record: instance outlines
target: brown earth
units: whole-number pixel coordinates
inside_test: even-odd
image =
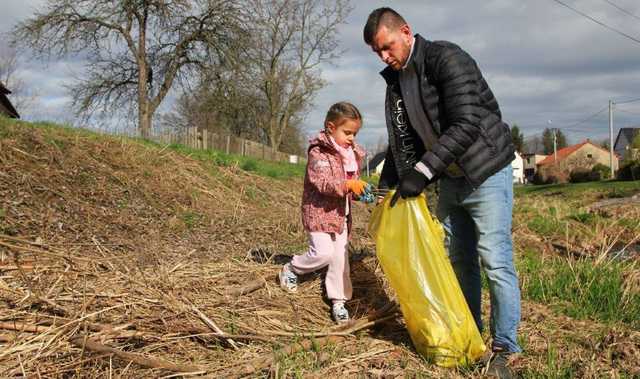
[[[320,275],[310,275],[295,294],[284,294],[274,279],[281,263],[306,245],[298,208],[302,180],[273,180],[230,167],[216,166],[161,148],[132,141],[55,128],[39,128],[7,122],[0,130],[0,377],[161,377],[194,370],[211,377],[415,377],[481,377],[481,368],[450,370],[433,367],[414,352],[400,317],[390,317],[371,327],[362,327],[363,320],[341,329],[333,327],[327,302],[323,299]],[[527,352],[514,360],[514,367],[525,377],[553,377],[568,367],[584,377],[614,377],[626,372],[638,375],[637,363],[640,358],[640,336],[637,332],[560,316],[541,304],[523,303],[522,339]],[[352,248],[354,299],[347,304],[356,320],[378,317],[393,296],[375,260],[373,244],[364,231],[369,208],[358,206]],[[233,336],[233,342],[211,331],[216,327]],[[320,336],[312,343],[306,343],[305,332]]]

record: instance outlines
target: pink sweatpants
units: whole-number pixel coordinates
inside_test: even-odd
[[[325,283],[328,298],[332,300],[343,301],[351,299],[352,295],[352,286],[350,276],[350,269],[347,249],[348,237],[348,232],[346,224],[342,234],[319,232],[313,232],[309,233],[309,250],[304,254],[294,256],[291,262],[292,270],[298,274],[304,274],[312,272],[328,266]]]

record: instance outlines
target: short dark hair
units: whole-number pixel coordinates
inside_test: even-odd
[[[379,28],[383,25],[390,29],[396,29],[406,24],[405,20],[401,15],[391,8],[387,7],[381,7],[371,12],[368,18],[363,31],[364,40],[367,45],[372,45],[375,36]]]

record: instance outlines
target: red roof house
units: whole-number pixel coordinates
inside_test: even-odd
[[[556,164],[566,164],[570,170],[577,167],[589,168],[598,163],[610,166],[610,151],[592,143],[588,139],[581,143],[560,149],[556,151],[557,161],[553,153],[549,155],[537,164],[539,168]],[[619,157],[614,152],[613,162],[614,170],[618,170],[618,163]]]

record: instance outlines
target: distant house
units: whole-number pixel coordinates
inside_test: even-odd
[[[589,169],[599,163],[609,167],[610,165],[610,155],[609,151],[586,140],[584,142],[571,146],[566,147],[557,151],[557,162],[555,155],[551,154],[537,164],[539,171],[553,166],[559,166],[560,169],[568,174],[568,173],[577,168],[584,168]],[[618,156],[614,153],[613,162],[614,170],[618,170]]]
[[[0,114],[4,115],[11,118],[20,118],[19,114],[9,100],[7,95],[11,93],[0,81]]]
[[[548,156],[540,154],[533,154],[524,154],[522,155],[524,163],[524,176],[527,182],[532,181],[533,177],[537,171],[537,165]]]
[[[524,169],[524,161],[521,155],[516,150],[515,155],[515,159],[511,162],[513,173],[513,183],[522,184],[525,182]]]
[[[633,140],[640,132],[640,126],[638,127],[621,128],[616,138],[614,146],[614,152],[620,157],[625,158],[629,151],[631,144]]]

